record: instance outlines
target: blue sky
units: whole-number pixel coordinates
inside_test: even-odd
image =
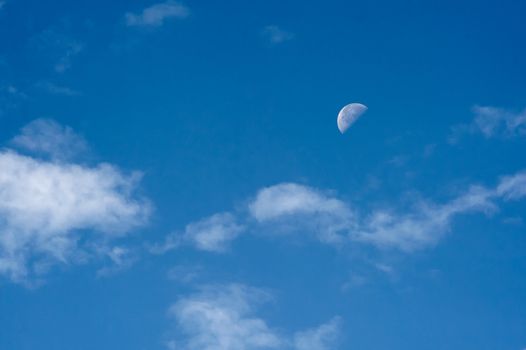
[[[516,1],[323,1],[238,1],[65,1],[1,0],[0,9],[0,349],[337,350],[402,349],[523,350],[526,346],[526,155],[526,55],[524,17],[526,6]],[[342,136],[336,127],[338,111],[352,101],[368,105],[368,111]]]

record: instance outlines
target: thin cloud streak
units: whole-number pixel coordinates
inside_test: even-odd
[[[457,143],[464,134],[480,134],[487,138],[509,138],[526,136],[526,109],[520,112],[513,112],[505,109],[489,106],[474,106],[472,110],[474,115],[473,121],[469,124],[457,125],[452,128],[452,132],[449,138],[449,143],[453,144]]]
[[[34,85],[38,88],[42,90],[53,95],[74,96],[78,96],[82,95],[82,93],[76,90],[70,88],[66,86],[57,85],[53,83],[45,81],[42,81]]]
[[[218,213],[206,218],[187,224],[183,233],[176,232],[168,235],[164,243],[152,246],[149,249],[152,254],[162,254],[166,252],[177,248],[183,245],[192,245],[197,249],[210,252],[221,253],[227,251],[230,243],[243,233],[245,227],[238,222],[236,217],[230,213]]]
[[[172,1],[168,1],[166,2],[156,4],[144,9],[141,13],[137,14],[129,12],[125,14],[125,18],[127,26],[150,27],[157,27],[161,26],[169,19],[183,19],[189,16],[190,12],[186,6],[178,2]]]

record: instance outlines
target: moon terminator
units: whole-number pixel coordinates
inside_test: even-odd
[[[367,111],[368,107],[360,103],[351,103],[342,108],[338,115],[337,122],[338,128],[342,134],[346,132],[360,117],[364,113]]]

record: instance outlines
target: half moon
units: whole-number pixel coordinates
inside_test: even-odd
[[[337,122],[338,128],[342,134],[346,132],[350,127],[352,125],[358,120],[363,113],[365,113],[368,107],[362,104],[358,103],[351,103],[342,108],[338,115]]]

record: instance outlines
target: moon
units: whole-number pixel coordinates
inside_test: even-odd
[[[351,103],[342,108],[338,115],[337,124],[338,128],[342,134],[346,132],[350,127],[352,125],[359,119],[361,115],[367,111],[368,107],[360,103]]]

